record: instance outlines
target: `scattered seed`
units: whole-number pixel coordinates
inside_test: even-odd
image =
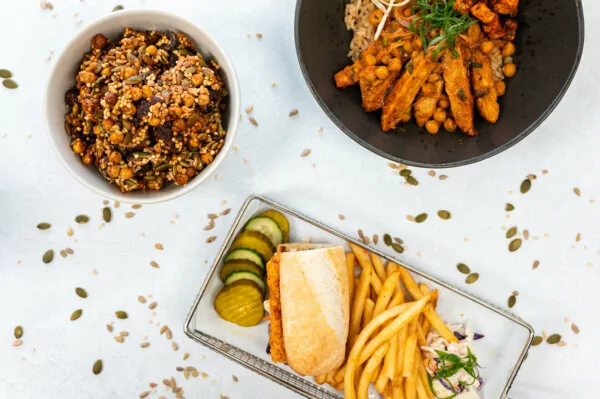
[[[544,339],[545,341],[548,337],[548,336],[546,332],[546,331],[543,330],[542,332],[542,336]]]
[[[534,270],[540,265],[540,261],[538,260],[534,260],[532,267],[533,271]]]
[[[85,224],[89,222],[89,217],[85,215],[78,215],[77,217],[76,215],[75,221],[79,224]]]
[[[237,376],[233,375],[232,376],[232,380],[237,383],[239,380]]]
[[[567,343],[566,342],[561,340],[557,345],[560,347],[563,347],[567,345]]]
[[[184,368],[180,366],[178,366],[177,368],[176,366],[176,371],[180,372],[184,371]]]
[[[221,212],[221,215],[224,216],[229,214],[231,210],[231,208],[227,208]]]
[[[532,342],[532,346],[536,346],[542,343],[543,341],[543,337],[539,336],[535,336]]]
[[[119,311],[115,311],[115,314],[117,318],[122,319],[127,319],[128,317],[128,316],[127,312],[120,310]]]
[[[309,149],[305,149],[305,151],[304,149],[300,155],[301,157],[305,157],[309,155],[311,152],[311,150]]]
[[[525,229],[524,231],[523,229],[523,235],[526,240],[528,240],[530,235],[530,234],[529,230]]]
[[[142,205],[140,204],[134,204],[130,207],[133,209],[141,209],[142,207]]]
[[[14,89],[18,88],[18,84],[12,79],[4,79],[2,83],[3,83],[4,87],[5,87],[8,89]]]
[[[146,348],[150,346],[150,343],[148,342],[144,342],[140,344],[141,348]]]
[[[506,203],[505,210],[505,211],[510,212],[514,210],[515,209],[514,205],[513,205],[510,203]]]
[[[67,230],[67,235],[69,236],[73,236],[74,233],[72,228],[69,227]]]
[[[141,296],[137,296],[139,297],[137,298],[140,303],[145,304],[147,300],[146,299],[146,298],[140,295]]]
[[[429,176],[434,177],[436,176],[436,172],[432,170],[431,169],[428,173]]]
[[[189,353],[185,353],[183,357],[183,359],[184,361],[188,359],[190,356],[190,354]]]
[[[245,112],[248,114],[252,112],[254,108],[253,105],[249,105],[251,106],[246,107]]]
[[[165,334],[167,339],[169,340],[172,339],[172,331],[169,329],[167,329],[166,334]]]
[[[516,238],[509,243],[509,247],[508,248],[510,252],[514,252],[518,250],[521,246],[522,242],[522,240],[518,238]]]
[[[103,220],[107,223],[110,223],[112,219],[112,212],[110,208],[108,207],[104,207],[102,212],[103,216]]]
[[[407,215],[406,217],[408,221],[414,221],[414,217],[410,215]]]
[[[14,341],[13,340],[12,346],[17,347],[22,345],[22,340],[18,339]]]
[[[87,296],[87,291],[80,287],[77,287],[75,290],[76,295],[77,295],[82,298],[87,298],[88,294]]]
[[[41,230],[46,230],[51,228],[51,224],[44,222],[37,224],[37,228]]]
[[[0,78],[5,79],[11,78],[12,77],[12,73],[8,70],[4,69],[0,69]]]
[[[162,244],[158,243],[156,243],[155,246],[156,249],[159,250],[164,250],[164,248]]]
[[[415,217],[415,222],[418,223],[422,223],[426,220],[428,216],[427,213],[421,213]]]
[[[473,273],[468,276],[467,276],[466,280],[465,280],[467,284],[471,284],[476,282],[478,280],[479,276],[479,274],[477,273]]]
[[[14,336],[16,339],[20,339],[23,335],[23,327],[19,325],[15,327],[14,332]]]
[[[366,241],[365,238],[364,234],[362,230],[363,229],[358,229],[357,232],[358,235],[363,242]]]
[[[126,212],[125,215],[126,218],[133,218],[135,215],[135,213],[133,212]]]
[[[386,233],[386,234],[383,235],[383,241],[386,246],[391,246],[392,244],[392,239],[390,235]]]
[[[66,251],[67,250],[60,250],[59,253],[63,258],[66,258],[68,255]]]
[[[506,233],[506,238],[509,239],[513,237],[517,234],[517,228],[516,226],[512,226]]]
[[[439,180],[443,181],[448,179],[448,176],[446,175],[440,175],[439,178]]]
[[[202,229],[206,231],[212,230],[215,226],[214,220],[211,219],[209,223]]]
[[[70,319],[72,321],[74,321],[80,318],[82,314],[82,309],[77,309],[79,310],[76,310],[71,314]]]
[[[153,302],[149,304],[148,308],[151,310],[155,309],[157,306],[157,302]]]
[[[122,331],[118,334],[122,337],[126,337],[129,336],[129,332],[125,331]]]
[[[149,386],[152,388],[156,388],[157,386],[157,384],[153,382],[149,383]]]
[[[299,113],[298,109],[293,109],[290,111],[288,116],[291,117],[297,115]]]
[[[150,392],[151,391],[146,391],[142,392],[139,396],[140,399],[143,399],[149,396]]]
[[[64,249],[66,250],[64,251],[68,252],[66,253],[70,255],[74,254],[74,250],[72,248],[68,247]]]
[[[576,188],[573,188],[573,192],[579,197],[581,196],[581,191],[578,187],[574,187]]]
[[[458,263],[457,265],[457,269],[462,273],[467,275],[471,273],[470,269],[466,264],[462,263]]]
[[[177,351],[179,348],[178,344],[174,342],[171,342],[172,349],[175,351]]]
[[[561,340],[561,335],[559,334],[553,334],[549,336],[546,341],[549,344],[556,344],[560,342]]]
[[[250,123],[257,127],[258,127],[258,123],[254,117],[249,117],[249,119]]]
[[[419,184],[417,179],[415,178],[411,175],[411,176],[406,177],[406,183],[408,183],[410,185],[417,186]]]
[[[527,193],[531,188],[531,186],[532,184],[530,179],[526,179],[521,183],[520,188],[520,192],[523,194]]]
[[[119,335],[120,336],[115,336],[114,339],[119,343],[123,343],[124,341],[124,337],[123,337]]]
[[[400,176],[407,178],[408,177],[412,175],[412,170],[408,169],[404,169],[399,172]]]
[[[114,7],[112,11],[113,12],[119,11],[124,9],[125,8],[121,5],[118,5]]]
[[[216,240],[217,237],[216,236],[213,236],[209,237],[206,241],[206,243],[211,243]]]
[[[113,330],[112,322],[107,323],[106,325],[108,332],[111,332],[112,334]]]
[[[579,334],[580,331],[578,326],[573,323],[572,322],[571,327],[572,330],[575,334]],[[15,338],[16,336],[16,335],[15,333]],[[19,337],[17,337],[17,338],[21,338]]]
[[[160,268],[159,264],[155,261],[151,261],[150,263],[153,268]]]
[[[404,244],[404,242],[401,238],[395,237],[393,238],[394,242],[395,242],[402,245]]]
[[[100,359],[99,359],[93,364],[93,368],[92,369],[94,374],[96,375],[100,374],[103,368],[103,361]]]
[[[45,264],[49,264],[54,258],[54,251],[51,249],[44,253],[42,259]]]
[[[576,242],[580,242],[581,238],[581,233],[577,233],[576,237],[575,241],[576,239]]]
[[[345,220],[345,216],[341,214],[338,215],[339,220],[341,220],[341,221]]]
[[[404,251],[404,247],[401,245],[397,243],[392,243],[391,245],[392,249],[398,253],[403,253]]]
[[[511,295],[508,299],[508,306],[509,308],[513,308],[516,303],[516,297],[515,295]]]
[[[451,218],[451,214],[449,211],[443,210],[441,210],[437,213],[440,218],[444,220],[447,220]]]

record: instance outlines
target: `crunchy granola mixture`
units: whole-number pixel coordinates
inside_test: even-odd
[[[76,86],[66,93],[65,100],[68,111],[65,126],[67,133],[72,137],[71,146],[85,165],[95,165],[103,176],[125,192],[136,190],[160,190],[172,182],[178,185],[184,185],[210,163],[222,148],[226,134],[221,120],[227,92],[218,73],[220,66],[213,61],[207,62],[196,50],[187,36],[178,32],[137,31],[127,28],[119,41],[111,42],[100,33],[91,39],[92,50],[84,55],[76,79]]]

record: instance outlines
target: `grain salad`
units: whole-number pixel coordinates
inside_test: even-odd
[[[118,40],[112,42],[102,34],[96,34],[91,41],[91,51],[83,56],[75,81],[76,85],[66,93],[65,99],[67,110],[65,129],[72,138],[71,147],[85,165],[94,165],[107,180],[125,192],[137,190],[160,190],[171,184],[184,185],[201,172],[204,167],[212,163],[224,144],[226,132],[222,124],[222,113],[225,109],[227,92],[217,62],[205,60],[185,34],[171,31],[137,31],[127,27]]]

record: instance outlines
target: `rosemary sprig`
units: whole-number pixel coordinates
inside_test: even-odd
[[[423,43],[423,47],[427,52],[427,48],[435,46],[434,55],[436,57],[443,50],[447,48],[452,50],[453,54],[458,58],[458,53],[455,47],[456,37],[477,22],[468,15],[461,13],[454,9],[455,0],[416,0],[412,12],[418,16],[412,22],[410,26],[411,31],[419,34]],[[429,33],[434,30],[438,30],[439,35],[429,40]]]

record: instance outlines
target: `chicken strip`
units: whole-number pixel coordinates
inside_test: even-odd
[[[496,18],[498,18],[497,14],[489,8],[483,3],[479,3],[475,5],[470,9],[471,14],[485,24],[489,24]]]
[[[518,10],[519,0],[491,0],[492,7],[497,13],[514,17],[517,15]]]
[[[491,123],[496,123],[499,117],[500,108],[497,99],[497,92],[495,87],[495,83],[489,57],[479,50],[474,52],[471,67],[471,76],[472,84],[475,94],[475,102],[480,115],[485,119]]]
[[[456,123],[463,132],[471,136],[475,136],[477,132],[474,125],[474,102],[469,83],[468,71],[463,58],[461,49],[457,46],[456,50],[458,57],[451,51],[447,51],[443,58],[442,64],[443,70],[443,74],[446,88],[446,92],[449,98],[452,113]]]
[[[459,12],[464,14],[468,14],[470,10],[474,3],[474,0],[455,0],[454,7],[455,10]]]
[[[411,106],[421,88],[425,83],[436,65],[431,56],[420,53],[406,65],[403,73],[390,92],[385,101],[381,119],[382,129],[386,132],[395,128],[398,123],[402,121],[406,114],[410,112]]]
[[[435,88],[435,94],[432,96],[426,96],[422,91],[414,106],[414,114],[416,122],[420,126],[424,126],[427,121],[432,117],[436,109],[439,98],[443,91],[444,83],[440,76],[438,81],[432,83]]]
[[[362,105],[366,112],[371,112],[377,110],[383,107],[385,98],[392,87],[398,78],[400,72],[391,72],[388,77],[384,79],[380,79],[376,77],[375,72],[376,66],[367,66],[361,74],[359,82],[361,90],[362,101]]]

